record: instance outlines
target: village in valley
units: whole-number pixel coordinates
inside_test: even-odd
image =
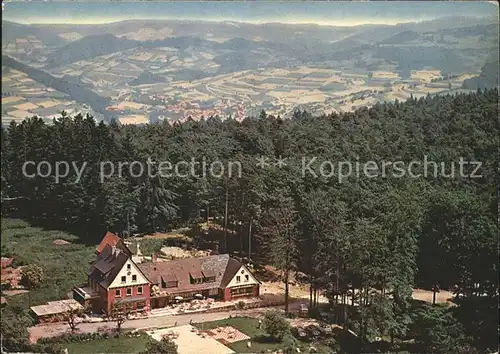
[[[296,110],[306,110],[312,113],[349,112],[361,107],[370,107],[378,102],[404,100],[410,97],[420,98],[430,94],[449,94],[472,91],[461,87],[465,80],[474,77],[480,71],[453,75],[445,74],[431,67],[413,71],[409,77],[401,78],[397,71],[397,64],[374,58],[365,65],[376,67],[375,71],[357,68],[354,61],[341,61],[315,66],[298,66],[285,69],[268,69],[246,70],[234,73],[217,75],[196,80],[163,82],[132,85],[126,83],[128,69],[114,72],[114,68],[121,67],[120,61],[130,57],[121,55],[119,60],[109,56],[100,57],[90,62],[79,62],[54,74],[56,78],[79,77],[82,83],[89,86],[100,95],[108,98],[111,102],[105,109],[105,115],[114,115],[121,124],[142,124],[163,121],[184,121],[190,117],[196,120],[217,116],[223,119],[230,117],[241,121],[246,117],[258,115],[262,109],[273,115],[289,118]],[[20,121],[29,115],[37,115],[49,123],[63,111],[69,114],[90,114],[97,119],[104,119],[104,115],[85,103],[75,101],[68,95],[30,79],[25,73],[3,67],[2,72],[2,122]],[[338,67],[342,70],[333,70],[328,67]],[[137,68],[138,73],[148,68]],[[145,56],[144,60],[155,56]]]
[[[49,28],[42,24],[25,25],[3,20],[4,29],[8,32],[2,44],[2,121],[4,125],[35,115],[49,123],[62,112],[90,114],[97,120],[109,121],[113,119],[123,124],[142,124],[166,121],[170,123],[214,117],[240,120],[258,115],[262,109],[275,116],[290,118],[296,110],[305,110],[313,114],[343,113],[385,102],[425,97],[429,95],[473,92],[480,86],[470,79],[482,74],[484,61],[490,60],[490,49],[495,46],[495,24],[482,24],[476,20],[410,23],[399,23],[394,26],[322,26],[276,23],[261,25],[241,22],[217,21],[136,20],[103,24],[99,26],[63,24]]]

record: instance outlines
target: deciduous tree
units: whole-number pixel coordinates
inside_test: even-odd
[[[110,320],[115,322],[117,326],[117,331],[121,333],[122,326],[127,320],[132,311],[131,304],[118,300],[113,302],[108,316]]]
[[[178,352],[178,348],[177,344],[170,339],[164,337],[160,341],[152,340],[148,342],[146,346],[146,350],[145,350],[139,354],[177,354]]]
[[[263,329],[268,333],[270,337],[277,341],[281,342],[284,338],[286,336],[290,334],[290,326],[286,318],[279,311],[273,310],[265,313],[263,324]]]
[[[21,284],[25,286],[30,289],[38,288],[43,281],[44,277],[44,273],[42,267],[34,264],[23,266],[21,273]]]

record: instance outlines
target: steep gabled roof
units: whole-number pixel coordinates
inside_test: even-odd
[[[88,272],[88,277],[102,286],[107,288],[116,277],[127,261],[129,257],[123,250],[115,246],[105,245],[101,253],[97,257],[96,261],[91,266]]]
[[[113,233],[108,231],[105,235],[96,249],[96,253],[99,254],[103,251],[106,245],[108,245],[112,247],[117,247],[121,248],[124,252],[130,256],[132,255],[131,251],[130,251],[121,238],[117,235]]]
[[[227,264],[225,272],[221,280],[221,284],[220,286],[221,288],[225,288],[231,281],[243,265],[242,263],[232,258],[229,258],[228,264]]]

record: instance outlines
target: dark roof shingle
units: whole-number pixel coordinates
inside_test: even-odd
[[[220,286],[221,288],[225,288],[230,282],[236,274],[243,264],[233,258],[229,258],[225,273],[221,280],[221,284]]]
[[[105,245],[101,253],[97,257],[96,261],[91,266],[88,272],[89,278],[95,281],[105,288],[107,288],[116,277],[127,261],[129,257],[122,249]]]
[[[165,282],[178,280],[178,286],[174,288],[166,288],[167,292],[200,291],[205,289],[220,288],[224,288],[231,280],[242,265],[239,261],[231,258],[227,254],[195,258],[183,259],[153,263],[141,263],[137,265],[140,269],[152,283],[162,287],[161,278]],[[215,282],[209,282],[198,284],[192,284],[190,278],[191,276],[195,278],[203,277],[215,277]]]

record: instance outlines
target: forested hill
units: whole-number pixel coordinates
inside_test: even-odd
[[[223,216],[227,190],[228,202],[228,227],[246,238],[252,226],[252,250],[279,266],[284,254],[293,259],[293,268],[308,274],[315,285],[329,289],[330,295],[345,298],[350,290],[359,289],[363,295],[359,316],[351,319],[363,339],[376,330],[404,339],[412,329],[406,299],[412,286],[449,288],[462,297],[454,315],[460,324],[429,318],[436,322],[422,351],[450,353],[467,345],[476,346],[482,352],[497,345],[497,306],[498,302],[497,261],[497,225],[498,93],[496,89],[467,95],[436,96],[384,104],[346,114],[315,117],[299,111],[293,119],[284,120],[264,114],[241,122],[213,118],[170,125],[163,123],[141,126],[98,125],[91,117],[62,117],[49,126],[35,117],[2,130],[2,212],[56,228],[70,229],[80,233],[83,242],[96,242],[106,229],[122,233],[130,222],[132,233],[164,230],[202,220],[208,204],[211,216]],[[156,161],[216,161],[239,161],[242,165],[242,177],[205,177],[133,176],[127,167],[100,183],[96,163],[104,161],[145,161],[149,158]],[[322,161],[340,162],[395,161],[405,162],[430,160],[437,164],[439,177],[372,177],[355,174],[340,181],[325,165],[324,176],[302,175],[303,159],[309,160],[318,157],[313,169],[318,173]],[[80,167],[85,160],[89,166],[77,184],[75,171],[57,183],[54,178],[22,178],[22,164],[26,161],[70,161]],[[481,161],[480,178],[458,176],[461,161]],[[247,242],[228,240],[227,251],[247,251]],[[455,162],[455,178],[441,176],[441,161],[448,176]],[[268,166],[260,167],[255,164],[260,156],[267,157]],[[286,157],[286,166],[275,166],[275,158]],[[382,289],[382,296],[367,295],[372,288]],[[476,167],[468,165],[464,172],[470,175]],[[424,168],[417,166],[412,174],[424,173]],[[452,339],[443,342],[444,330]],[[427,322],[416,327],[426,329]],[[374,300],[380,307],[372,307]]]
[[[482,68],[479,76],[464,80],[462,87],[466,89],[470,89],[474,90],[479,89],[488,89],[498,87],[499,83],[499,78],[498,55],[496,60],[490,61],[486,63]]]

